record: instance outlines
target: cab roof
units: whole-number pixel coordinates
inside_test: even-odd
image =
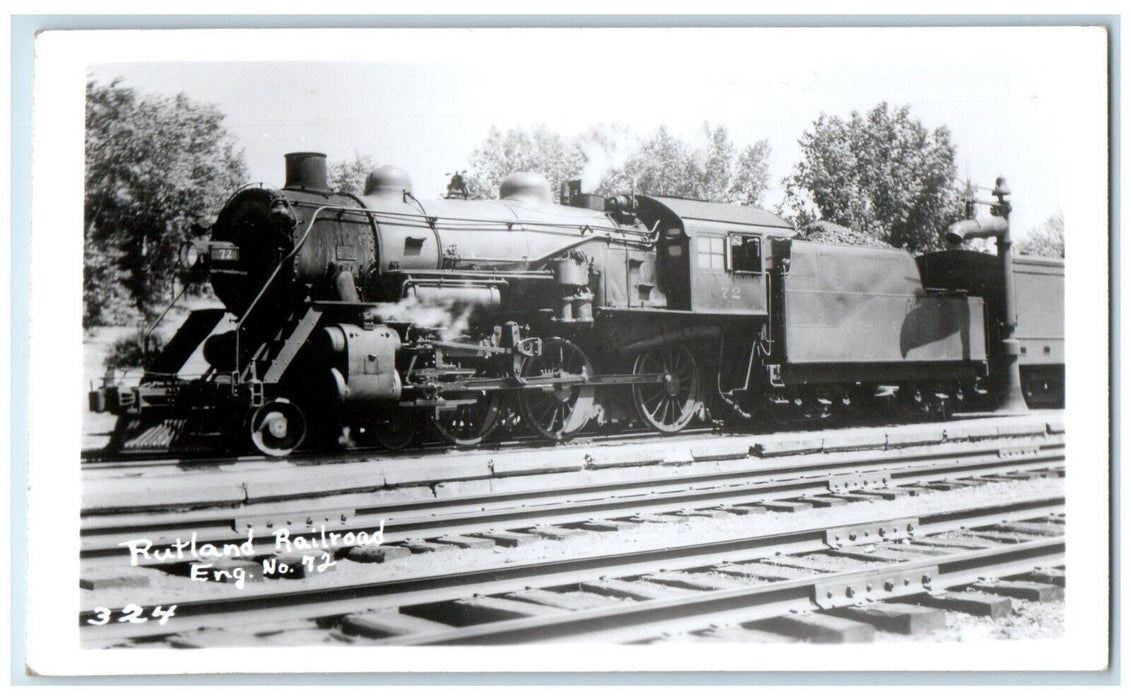
[[[643,211],[652,209],[657,218],[677,217],[685,221],[695,221],[742,225],[765,229],[761,232],[790,237],[796,233],[794,227],[787,221],[763,209],[744,206],[721,204],[711,202],[673,197],[657,197],[637,194],[638,209]]]

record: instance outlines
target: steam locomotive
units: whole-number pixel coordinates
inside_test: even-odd
[[[567,440],[589,425],[638,426],[665,433],[724,416],[786,423],[820,421],[877,405],[894,406],[911,416],[944,416],[977,400],[992,401],[1004,367],[997,340],[1004,320],[1003,281],[993,256],[958,249],[914,258],[904,250],[837,246],[799,240],[789,222],[760,209],[649,195],[597,197],[568,182],[556,204],[546,179],[524,172],[506,178],[496,200],[468,200],[458,183],[443,200],[418,201],[405,171],[387,165],[370,173],[361,196],[331,191],[323,153],[286,154],[286,183],[281,190],[256,184],[237,190],[220,212],[207,237],[186,243],[180,254],[184,266],[209,282],[224,308],[193,311],[135,385],[110,375],[90,396],[90,409],[118,414],[111,451],[184,451],[240,443],[278,458],[305,446],[347,441],[399,449],[410,444],[426,424],[441,440],[463,446],[478,444],[502,426],[557,442]],[[1032,302],[1018,311],[1026,393],[1030,400],[1056,404],[1063,395],[1062,266],[1049,261],[1019,259],[1014,278],[1036,292],[1017,295]]]

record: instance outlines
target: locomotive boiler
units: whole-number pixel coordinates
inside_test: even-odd
[[[219,213],[207,239],[185,243],[181,261],[210,283],[224,308],[193,312],[135,386],[111,378],[90,396],[91,407],[121,416],[110,449],[122,451],[180,450],[246,443],[268,456],[285,456],[301,446],[351,442],[403,448],[428,425],[433,435],[454,445],[476,445],[501,426],[555,441],[567,440],[589,425],[633,425],[668,433],[720,416],[793,422],[828,419],[857,406],[896,405],[913,415],[945,415],[985,389],[995,364],[994,325],[1001,316],[991,280],[979,287],[957,272],[973,265],[938,260],[927,269],[952,269],[927,286],[914,258],[907,251],[825,245],[797,239],[788,222],[764,210],[660,196],[596,197],[572,182],[555,204],[546,180],[523,172],[504,180],[497,200],[467,200],[457,187],[448,199],[419,201],[405,172],[387,165],[370,173],[361,196],[330,191],[322,153],[288,153],[284,187],[248,186],[236,192]]]

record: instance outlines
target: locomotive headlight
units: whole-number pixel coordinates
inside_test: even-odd
[[[186,269],[192,270],[200,262],[201,256],[201,252],[194,242],[189,241],[182,244],[178,254],[181,265]]]

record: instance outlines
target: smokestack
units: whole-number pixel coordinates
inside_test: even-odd
[[[328,181],[326,155],[322,153],[310,152],[285,153],[286,173],[284,189],[301,189],[325,192],[330,192]]]

